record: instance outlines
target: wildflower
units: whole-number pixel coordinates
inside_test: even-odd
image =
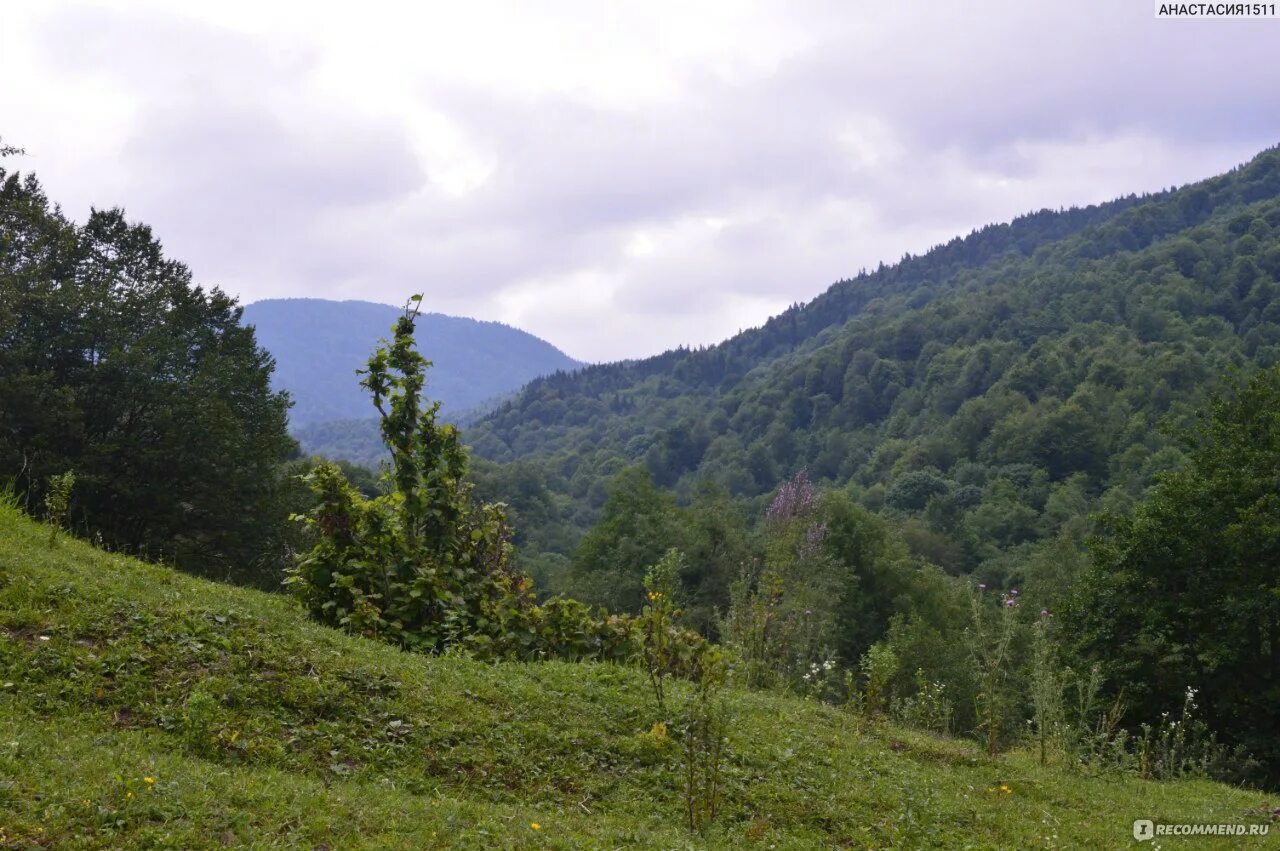
[[[126,794],[126,799],[131,799],[133,796],[133,792],[129,790]]]
[[[1042,609],[1040,613],[1041,617],[1048,617],[1050,614],[1048,610],[1046,609]]]
[[[145,783],[149,786],[153,786],[155,783],[154,777],[148,776],[143,778]]]
[[[1004,794],[1010,794],[1012,791],[1010,787],[1006,784],[1001,783],[999,787],[1000,792]]]
[[[807,476],[807,471],[803,469],[792,478],[779,487],[778,492],[766,512],[768,519],[775,521],[786,521],[792,518],[809,514],[816,505],[816,493]]]
[[[535,831],[541,830],[541,825],[537,822],[531,822],[529,827]]]
[[[979,583],[978,587],[980,591],[981,590],[985,590],[987,587],[986,583]]]

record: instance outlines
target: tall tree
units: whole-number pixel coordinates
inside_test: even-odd
[[[673,495],[656,488],[647,469],[636,466],[622,470],[609,484],[607,497],[600,521],[583,538],[573,555],[572,576],[572,591],[586,601],[607,606],[612,609],[633,612],[640,611],[644,592],[643,579],[647,568],[658,561],[669,548],[683,544]]]
[[[270,391],[271,358],[240,323],[240,307],[225,293],[196,286],[186,266],[165,256],[148,226],[128,223],[120,210],[95,211],[78,227],[50,205],[35,177],[0,172],[0,400],[0,481],[11,480],[28,505],[37,506],[47,477],[73,468],[77,475],[71,520],[81,531],[100,535],[113,546],[174,560],[183,567],[221,578],[278,582],[284,559],[279,537],[286,518],[278,465],[296,449],[286,430],[287,396]]]
[[[1214,397],[1196,429],[1186,436],[1188,459],[1185,469],[1166,475],[1130,516],[1109,518],[1110,531],[1093,543],[1093,563],[1083,574],[1067,619],[1081,655],[1101,662],[1137,720],[1153,718],[1182,704],[1186,688],[1196,689],[1209,724],[1230,742],[1242,745],[1267,764],[1272,781],[1280,780],[1280,567],[1280,367],[1260,372],[1228,397]]]

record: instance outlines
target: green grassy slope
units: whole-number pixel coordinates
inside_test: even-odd
[[[1126,847],[1133,818],[1237,822],[1262,796],[1206,782],[1162,783],[1058,773],[1017,754],[988,762],[966,744],[863,722],[833,709],[770,694],[734,694],[727,810],[707,836],[691,836],[682,828],[676,744],[650,735],[656,716],[641,673],[617,666],[551,663],[489,665],[458,657],[424,658],[313,625],[285,598],[213,584],[65,539],[51,546],[45,529],[0,506],[0,847],[405,847],[818,847]]]

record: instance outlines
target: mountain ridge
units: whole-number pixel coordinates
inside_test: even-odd
[[[271,353],[276,363],[275,386],[289,391],[294,402],[290,423],[295,429],[322,422],[365,419],[372,410],[356,375],[379,339],[386,338],[401,308],[363,300],[337,300],[306,298],[261,299],[244,306],[242,324],[254,326],[259,344]],[[583,365],[543,339],[504,323],[425,311],[418,319],[418,346],[434,365],[428,377],[428,395],[441,402],[444,415],[468,411],[507,395],[539,375],[578,369]]]
[[[923,255],[907,256],[899,263],[836,282],[812,300],[794,306],[764,323],[710,347],[674,349],[645,359],[588,365],[572,375],[551,375],[534,380],[510,400],[482,419],[476,445],[480,452],[499,461],[526,456],[527,450],[516,437],[524,407],[541,394],[552,399],[570,394],[593,401],[621,387],[634,387],[657,375],[680,385],[715,392],[740,380],[762,363],[777,360],[807,345],[819,346],[822,333],[834,333],[865,313],[884,312],[884,298],[911,296],[895,307],[916,311],[933,301],[964,270],[989,266],[1011,257],[1042,265],[1064,238],[1087,238],[1099,246],[1108,226],[1123,233],[1118,251],[1137,251],[1208,219],[1217,207],[1211,193],[1225,192],[1253,172],[1259,172],[1257,186],[1242,189],[1238,200],[1248,203],[1280,193],[1280,153],[1273,147],[1228,173],[1177,188],[1142,196],[1132,195],[1096,205],[1056,212],[1043,210],[1015,218],[1010,223],[989,225],[931,249]],[[1175,199],[1178,215],[1154,220],[1142,212]],[[1075,256],[1054,258],[1070,269],[1093,258],[1086,249]],[[572,426],[573,417],[538,422],[540,429]],[[1034,225],[1047,223],[1046,232],[1028,233]]]

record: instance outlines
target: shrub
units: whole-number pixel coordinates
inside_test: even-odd
[[[979,690],[975,699],[975,711],[988,755],[995,755],[1006,731],[1005,720],[1011,708],[1009,682],[1013,668],[1012,659],[1013,643],[1017,629],[1016,612],[1019,592],[1015,588],[1003,595],[997,607],[988,602],[989,595],[985,595],[985,585],[980,584],[971,601],[971,625],[968,633],[970,657],[976,676]]]
[[[637,622],[642,639],[641,653],[660,712],[665,712],[665,680],[677,666],[678,659],[676,651],[679,645],[676,639],[677,620],[680,614],[676,598],[679,590],[679,577],[683,559],[677,550],[672,549],[656,564],[649,568],[644,579],[647,601]]]
[[[380,637],[405,647],[432,652],[458,645],[484,656],[534,654],[549,647],[572,654],[593,644],[576,613],[561,605],[548,614],[536,610],[530,580],[512,567],[510,533],[502,505],[476,503],[466,480],[467,455],[455,426],[437,423],[439,402],[425,405],[420,401],[428,363],[415,349],[413,334],[420,298],[416,295],[394,327],[394,340],[374,351],[362,382],[381,418],[381,435],[391,455],[390,492],[370,499],[351,486],[337,466],[320,465],[305,478],[318,498],[316,507],[302,519],[315,536],[315,547],[300,557],[286,580],[317,620],[365,635]],[[558,626],[569,630],[568,635],[545,635]]]
[[[764,559],[744,561],[739,577],[730,587],[729,609],[719,625],[725,644],[735,653],[747,686],[804,688],[803,677],[813,664],[827,659],[835,637],[835,609],[839,599],[839,568],[826,548],[827,525],[820,515],[816,492],[803,470],[780,487],[765,514]]]
[[[58,475],[54,475],[49,478],[48,490],[44,498],[44,504],[50,529],[50,544],[54,543],[60,530],[65,526],[68,516],[71,497],[76,478],[74,471],[68,471]]]
[[[945,735],[950,732],[954,708],[947,694],[946,684],[936,680],[929,680],[922,669],[917,669],[915,676],[916,693],[904,698],[896,698],[891,701],[891,713],[895,720],[903,725]]]
[[[727,733],[730,723],[728,702],[723,698],[722,689],[726,681],[727,667],[723,654],[718,647],[704,643],[691,658],[695,666],[688,672],[693,684],[685,706],[683,730],[683,788],[688,828],[693,831],[703,830],[717,818],[723,793],[723,776],[727,750]]]
[[[891,699],[891,687],[892,681],[898,670],[898,659],[892,648],[887,643],[879,642],[868,649],[860,661],[861,672],[864,679],[863,708],[865,713],[872,716],[883,714],[889,707]]]

